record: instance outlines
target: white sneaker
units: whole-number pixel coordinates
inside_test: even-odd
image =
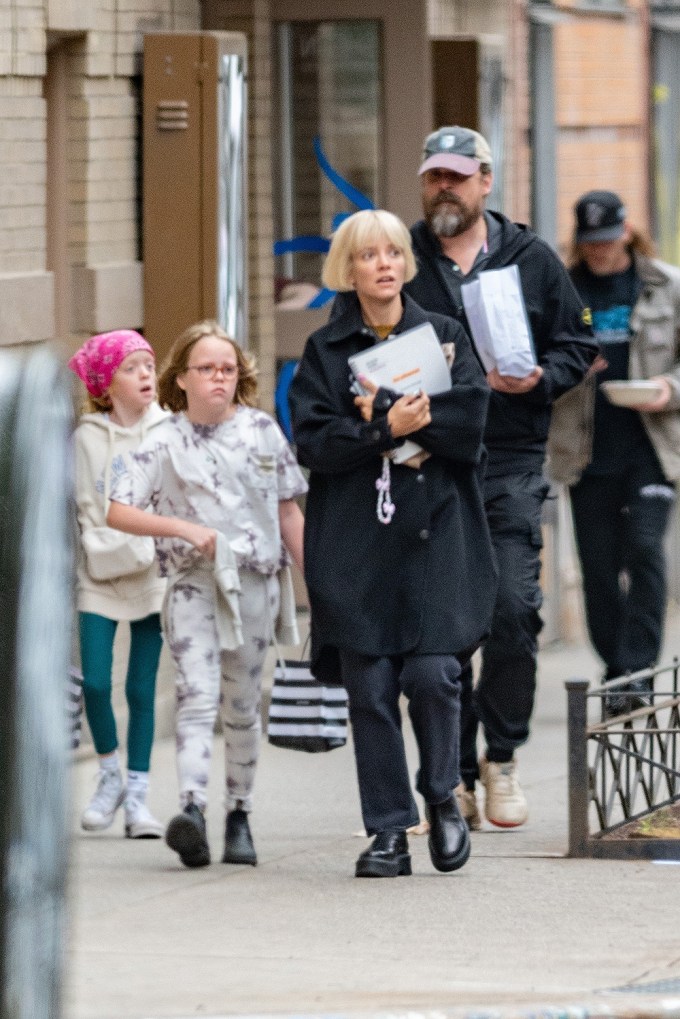
[[[110,771],[100,770],[97,788],[93,797],[81,817],[81,827],[88,831],[96,831],[108,829],[113,822],[116,812],[125,799],[126,792],[120,770]]]
[[[144,802],[137,799],[127,799],[125,805],[125,834],[127,838],[138,839],[152,839],[161,838],[165,831],[165,826],[152,815]]]
[[[481,829],[482,825],[481,816],[478,807],[474,790],[468,790],[462,781],[454,790],[459,810],[471,831],[477,831]]]
[[[491,762],[482,757],[479,762],[481,781],[486,790],[485,811],[487,819],[496,826],[506,828],[516,827],[525,823],[528,818],[528,805],[518,779],[517,763],[514,759],[505,763]]]

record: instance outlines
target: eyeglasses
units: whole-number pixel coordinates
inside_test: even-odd
[[[238,373],[238,366],[229,364],[217,365],[213,363],[194,365],[187,366],[186,370],[196,370],[201,378],[212,380],[220,373],[227,379],[233,379]]]

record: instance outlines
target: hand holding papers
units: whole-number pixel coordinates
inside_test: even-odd
[[[355,377],[364,375],[377,385],[404,394],[423,390],[430,395],[451,389],[451,379],[444,352],[432,325],[428,321],[393,338],[377,343],[366,350],[349,358],[350,368]]]
[[[512,265],[499,270],[482,271],[476,280],[461,287],[462,298],[473,339],[481,360],[487,373],[496,368],[501,375],[523,378],[530,374],[536,365],[531,334],[523,298],[518,266]]]
[[[451,378],[445,355],[434,329],[430,323],[425,323],[391,339],[380,342],[368,349],[349,358],[349,365],[354,377],[365,376],[377,386],[388,388],[401,394],[414,393],[422,390],[430,395],[446,391],[451,388]],[[421,451],[421,447],[411,440],[407,441],[392,453],[391,458],[395,463],[402,463]]]

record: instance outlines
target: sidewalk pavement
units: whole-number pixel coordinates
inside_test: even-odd
[[[73,766],[73,834],[64,1007],[64,1019],[179,1019],[272,1014],[430,1019],[509,1019],[517,1017],[680,1017],[680,869],[647,861],[565,860],[567,839],[566,678],[599,676],[599,665],[587,647],[561,645],[542,650],[533,737],[518,755],[521,777],[530,802],[530,821],[518,830],[502,831],[488,826],[472,836],[472,858],[461,871],[447,876],[431,867],[425,837],[410,837],[414,875],[409,879],[358,881],[353,876],[354,860],[368,843],[356,834],[361,825],[351,746],[323,755],[306,755],[262,745],[252,826],[260,863],[256,868],[215,864],[197,871],[185,870],[162,841],[124,841],[122,816],[107,833],[88,834],[78,829],[79,814],[94,788],[95,760],[80,760]],[[173,741],[159,740],[154,750],[150,806],[165,820],[177,811]],[[221,742],[216,737],[208,821],[213,860],[220,861],[223,834]],[[680,611],[670,617],[663,662],[680,652]],[[415,752],[406,720],[410,756],[415,768]]]

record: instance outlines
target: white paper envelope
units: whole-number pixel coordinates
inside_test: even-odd
[[[354,376],[364,375],[377,385],[388,388],[402,394],[415,392],[421,389],[431,395],[451,389],[450,371],[441,345],[432,325],[428,322],[384,341],[380,341],[364,351],[349,358],[349,364]]]
[[[531,333],[523,297],[518,266],[512,265],[499,270],[481,271],[477,280],[462,286],[461,290],[463,301],[474,342],[486,371],[496,367],[501,375],[510,375],[521,378],[526,377],[536,365],[536,361]]]
[[[364,375],[375,384],[403,394],[422,390],[431,395],[449,390],[451,386],[450,370],[442,347],[432,325],[428,322],[404,332],[393,338],[378,342],[366,350],[348,359],[350,368],[354,376]],[[417,443],[407,439],[402,446],[396,448],[390,455],[394,463],[401,463],[422,450]]]
[[[461,293],[466,314],[473,340],[483,366],[487,373],[496,367],[496,363],[481,287],[479,280],[461,286]]]

